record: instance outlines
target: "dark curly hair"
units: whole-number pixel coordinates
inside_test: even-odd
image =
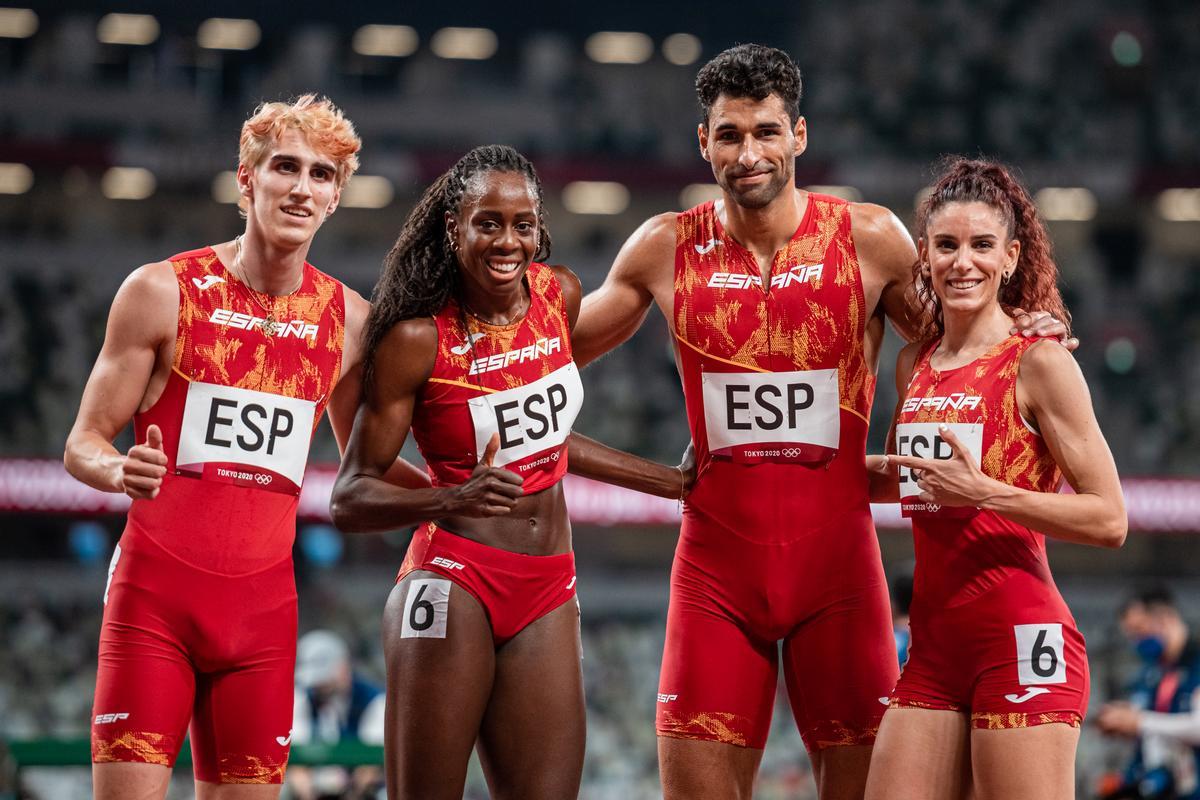
[[[741,44],[720,53],[706,64],[697,74],[696,83],[697,97],[701,107],[703,124],[708,125],[710,109],[722,93],[732,98],[750,98],[760,102],[773,93],[781,97],[793,125],[799,118],[799,108],[802,92],[802,82],[800,69],[786,52],[778,49],[758,44]]]
[[[370,311],[365,330],[365,382],[372,380],[374,353],[384,336],[399,321],[438,314],[450,297],[458,295],[460,280],[457,255],[450,247],[445,220],[446,212],[457,215],[466,189],[474,178],[493,172],[517,173],[523,175],[535,190],[540,244],[533,260],[545,261],[550,255],[551,239],[545,220],[542,184],[531,162],[512,147],[500,145],[487,145],[473,149],[430,185],[408,216],[395,243],[384,259],[381,274],[372,294]]]
[[[955,202],[982,202],[997,210],[1005,223],[1009,240],[1015,239],[1022,243],[1017,264],[1007,284],[1000,286],[998,300],[1006,313],[1015,308],[1048,312],[1070,329],[1070,317],[1058,287],[1058,270],[1053,255],[1051,241],[1033,200],[1026,189],[1005,165],[996,162],[950,155],[941,161],[940,175],[917,210],[916,229],[918,237],[927,240],[927,228],[931,216],[947,204]],[[945,333],[940,300],[935,295],[919,260],[913,266],[913,290],[924,312],[917,324],[920,339],[938,338]]]

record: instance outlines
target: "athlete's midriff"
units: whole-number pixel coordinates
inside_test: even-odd
[[[1062,477],[1045,442],[1022,420],[1017,402],[1016,386],[1021,356],[1035,343],[1019,335],[1004,340],[976,361],[957,369],[938,371],[929,364],[936,342],[924,348],[917,362],[897,423],[897,450],[903,454],[940,458],[949,457],[950,451],[937,426],[947,424],[988,476],[1018,488],[1043,492],[1056,492]],[[958,606],[989,591],[1017,573],[1036,578],[1048,600],[1061,605],[1048,565],[1044,535],[990,511],[971,508],[932,507],[920,501],[909,469],[900,469],[902,510],[912,518],[917,561],[913,605],[934,609]]]
[[[582,402],[582,386],[571,353],[570,330],[557,277],[549,266],[534,262],[524,276],[532,300],[524,318],[510,325],[496,326],[477,319],[452,298],[435,318],[438,331],[438,352],[430,378],[422,390],[413,414],[412,431],[436,486],[460,485],[469,479],[492,435],[499,435],[499,447],[492,465],[507,468],[522,477],[526,496],[558,484],[567,467],[567,439]]]
[[[775,255],[766,288],[756,258],[724,231],[712,202],[679,214],[676,233],[674,324],[677,356],[699,468],[698,480],[688,499],[691,522],[718,528],[755,541],[790,542],[835,527],[841,518],[868,507],[864,452],[875,379],[863,354],[867,312],[847,202],[810,193],[802,222],[785,248]]]
[[[301,288],[284,298],[256,297],[225,268],[210,247],[172,257],[180,292],[180,308],[172,370],[163,393],[150,409],[134,417],[136,440],[144,442],[149,424],[161,428],[168,465],[160,493],[154,500],[135,500],[129,511],[126,536],[147,536],[184,563],[223,575],[256,573],[290,557],[295,534],[296,509],[311,437],[340,374],[344,329],[344,301],[341,284],[306,263]]]

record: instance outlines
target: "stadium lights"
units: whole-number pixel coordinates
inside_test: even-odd
[[[228,169],[217,174],[212,181],[211,193],[215,202],[225,204],[234,204],[238,202],[241,196],[235,172]]]
[[[437,31],[431,39],[431,48],[437,56],[447,59],[484,60],[493,56],[498,48],[498,42],[496,34],[488,28],[447,27]]]
[[[630,192],[622,183],[603,181],[574,181],[564,187],[562,198],[564,206],[571,213],[585,215],[611,215],[620,214],[628,208],[630,200]]]
[[[257,46],[261,38],[261,31],[259,25],[251,19],[209,18],[200,25],[197,32],[197,41],[200,47],[217,50],[249,50]]]
[[[1176,222],[1195,222],[1200,221],[1200,188],[1173,188],[1162,191],[1155,202],[1159,215],[1166,220]]]
[[[33,185],[33,172],[27,165],[19,163],[0,163],[0,194],[15,195],[25,194]]]
[[[357,29],[352,40],[352,47],[357,54],[368,56],[395,57],[409,56],[417,50],[419,39],[415,29],[405,25],[368,24]]]
[[[160,26],[154,15],[111,13],[101,18],[97,26],[97,39],[103,44],[130,45],[138,46],[152,44],[160,35]]]
[[[1084,188],[1070,188],[1046,187],[1037,192],[1034,199],[1043,217],[1049,221],[1088,221],[1094,217],[1097,209],[1097,201],[1092,192]]]
[[[674,65],[685,66],[695,63],[700,57],[702,50],[702,45],[700,39],[692,34],[684,33],[676,33],[666,38],[662,45],[662,52],[667,61]]]
[[[343,189],[340,202],[340,207],[376,209],[383,208],[390,204],[394,196],[394,187],[387,177],[366,175],[355,175]]]
[[[101,190],[106,198],[122,200],[143,200],[154,194],[156,187],[156,178],[148,169],[132,167],[112,167],[105,172],[101,179]]]
[[[646,34],[637,32],[610,32],[593,33],[585,42],[585,51],[592,60],[601,63],[624,64],[638,64],[647,61],[652,55],[654,48],[652,40]]]
[[[0,38],[27,38],[33,35],[38,29],[38,16],[33,10],[26,8],[0,8]]]
[[[684,209],[689,209],[710,200],[716,200],[722,197],[722,190],[717,184],[709,183],[688,184],[681,192],[679,198],[680,205]]]
[[[852,202],[862,202],[862,192],[855,187],[839,185],[811,185],[804,188],[808,191],[820,194],[830,195],[836,197]]]

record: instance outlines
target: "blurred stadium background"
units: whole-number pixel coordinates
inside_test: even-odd
[[[1189,617],[1200,617],[1200,131],[1200,4],[1193,2],[891,0],[830,3],[493,4],[162,2],[56,2],[0,9],[0,627],[0,740],[56,740],[33,760],[84,763],[106,563],[123,524],[122,500],[73,485],[58,462],[87,373],[100,345],[109,301],[124,276],[137,265],[238,233],[232,178],[239,125],[258,102],[314,90],[345,108],[363,137],[362,169],[311,250],[310,261],[369,295],[383,256],[420,191],[470,145],[512,143],[534,159],[545,181],[555,260],[571,265],[588,289],[598,286],[622,241],[645,217],[711,196],[711,173],[696,152],[693,77],[703,61],[735,42],[760,41],[788,49],[804,71],[810,147],[797,166],[799,184],[888,206],[907,222],[939,153],[989,154],[1019,166],[1050,223],[1081,348],[1078,355],[1129,494],[1132,533],[1122,552],[1051,545],[1052,566],[1090,644],[1094,706],[1119,690],[1131,663],[1112,619],[1119,601],[1141,583],[1165,578],[1182,597]],[[657,797],[653,714],[677,507],[572,481],[589,712],[586,799]],[[344,538],[327,525],[326,503],[337,450],[325,426],[314,447],[296,549],[302,630],[324,626],[345,634],[363,670],[382,675],[378,618],[410,532]],[[616,446],[674,464],[686,441],[683,407],[665,326],[655,312],[635,340],[583,373],[588,396],[579,429]],[[813,797],[802,746],[781,701],[756,797]],[[0,797],[89,797],[86,767],[25,767],[17,784],[11,756],[0,780]],[[1078,769],[1082,797],[1128,752],[1085,728]],[[880,508],[880,538],[889,571],[905,570],[912,546],[895,513]],[[894,398],[890,377],[897,339],[891,334],[881,367],[871,447],[879,452]],[[191,796],[186,767],[171,796]],[[487,797],[476,770],[468,797]]]

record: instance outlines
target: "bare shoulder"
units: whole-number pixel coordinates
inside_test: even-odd
[[[614,271],[620,270],[627,273],[642,274],[649,270],[661,269],[664,264],[673,265],[674,251],[676,244],[676,227],[679,214],[675,212],[666,212],[652,217],[643,222],[625,242],[614,266]]]
[[[890,210],[882,206],[869,203],[850,203],[849,207],[852,234],[856,250],[863,265],[889,273],[893,273],[907,280],[911,276],[909,271],[916,258],[916,250],[910,234],[898,217]]]
[[[563,300],[570,326],[574,328],[575,323],[578,319],[582,300],[582,285],[577,275],[569,268],[564,265],[557,264],[548,266],[556,277],[563,295]]]
[[[1055,378],[1062,379],[1068,376],[1082,378],[1082,373],[1072,354],[1055,339],[1043,338],[1035,342],[1021,355],[1019,373],[1021,379],[1044,385]]]
[[[548,265],[557,278],[561,288],[570,301],[572,295],[576,300],[581,296],[582,290],[582,286],[579,278],[571,269],[564,265],[558,264]]]
[[[436,322],[430,317],[407,319],[396,323],[385,333],[371,356],[371,370],[375,377],[367,394],[385,402],[414,394],[432,373],[438,350],[438,335]]]
[[[110,328],[128,323],[156,338],[168,335],[174,335],[178,316],[179,300],[179,290],[174,265],[167,260],[142,265],[128,275],[116,293],[110,313]]]
[[[174,265],[169,259],[142,265],[130,273],[122,284],[119,293],[141,300],[163,300],[170,296],[178,298],[178,285]]]

